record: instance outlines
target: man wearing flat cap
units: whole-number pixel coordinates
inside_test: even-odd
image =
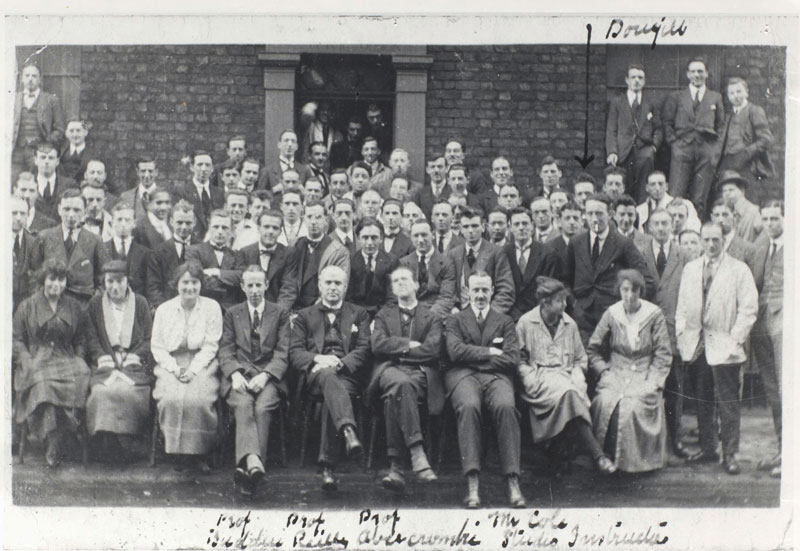
[[[733,210],[736,231],[736,235],[746,241],[752,243],[761,235],[763,227],[760,210],[757,206],[746,199],[746,194],[748,183],[736,170],[724,170],[717,185],[722,197],[727,205]]]

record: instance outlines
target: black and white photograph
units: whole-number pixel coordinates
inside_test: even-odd
[[[797,345],[782,333],[797,334],[795,257],[797,189],[798,16],[790,15],[639,13],[499,13],[345,12],[241,12],[101,13],[5,14],[3,158],[12,241],[6,253],[4,413],[3,549],[725,549],[795,549]]]

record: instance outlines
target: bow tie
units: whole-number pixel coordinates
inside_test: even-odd
[[[321,305],[321,311],[326,314],[332,314],[337,315],[341,312],[341,308],[335,308],[323,305]]]
[[[225,246],[218,246],[212,245],[213,248],[215,252],[225,252],[226,248]]]
[[[259,255],[262,256],[268,256],[274,254],[274,253],[276,249],[274,248],[272,249],[262,249],[259,251]]]
[[[390,233],[386,233],[385,238],[389,238],[393,239],[397,237],[399,235],[400,231],[396,231],[398,232]]]
[[[413,318],[415,314],[416,308],[410,308],[412,309],[404,308],[400,307],[399,309],[401,313],[402,314]]]

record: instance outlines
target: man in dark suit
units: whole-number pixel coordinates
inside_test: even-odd
[[[95,154],[87,144],[86,139],[91,125],[86,121],[75,119],[67,121],[65,134],[68,142],[61,153],[59,163],[59,173],[68,178],[76,181],[82,179],[89,159],[95,158]]]
[[[389,276],[398,264],[398,259],[393,255],[385,252],[382,245],[383,235],[383,229],[377,220],[370,218],[363,218],[355,230],[360,243],[360,250],[353,253],[350,258],[351,269],[346,298],[350,302],[362,307],[368,312],[371,318],[376,314],[380,307],[387,303],[387,300],[395,301],[390,292]]]
[[[514,175],[513,171],[507,158],[503,156],[498,156],[492,160],[490,175],[491,185],[487,190],[483,192],[482,201],[483,201],[482,208],[487,214],[498,205],[499,196],[502,189],[513,181]]]
[[[756,246],[746,241],[737,235],[735,229],[735,218],[733,210],[721,197],[714,202],[711,208],[710,216],[711,220],[722,228],[724,244],[723,245],[725,251],[733,257],[746,263],[754,275],[758,268],[755,265]]]
[[[675,314],[683,267],[689,259],[672,238],[672,217],[665,209],[656,209],[649,214],[648,228],[653,238],[647,248],[642,251],[647,269],[655,280],[654,303],[661,308],[665,318],[670,339],[673,357],[672,367],[664,387],[664,399],[668,434],[673,453],[680,458],[686,458],[688,454],[681,441],[681,422],[683,411],[685,368],[678,349],[675,325]]]
[[[568,244],[571,238],[579,232],[583,230],[583,215],[580,206],[575,201],[569,201],[560,207],[559,216],[559,231],[546,244],[555,250],[561,261],[563,267],[567,267],[568,249]],[[564,272],[565,277],[567,272]]]
[[[783,245],[784,203],[779,200],[767,200],[761,208],[765,231],[769,239],[760,241],[754,264],[756,268],[755,281],[759,294],[758,307],[758,317],[751,333],[752,352],[761,374],[767,401],[772,411],[774,426],[778,441],[778,452],[774,457],[760,461],[758,465],[758,470],[769,470],[771,476],[779,478],[781,473],[782,413],[782,345],[784,282],[784,249]]]
[[[432,230],[434,230],[433,241],[434,248],[441,254],[445,254],[451,250],[463,245],[465,239],[460,235],[456,234],[452,229],[454,210],[452,205],[446,200],[441,200],[433,206],[431,217]]]
[[[10,210],[12,226],[13,242],[12,250],[13,262],[12,284],[13,288],[12,297],[12,314],[16,309],[17,305],[23,300],[29,296],[29,277],[31,253],[34,237],[25,227],[28,214],[28,204],[22,197],[11,197],[10,202]]]
[[[465,207],[461,214],[461,229],[465,242],[447,253],[454,263],[456,275],[456,307],[464,309],[469,306],[468,280],[470,275],[478,271],[487,272],[492,277],[494,294],[491,298],[493,308],[502,313],[508,313],[515,301],[514,283],[507,258],[502,249],[496,247],[482,238],[484,231],[484,219],[482,213]]]
[[[688,89],[678,90],[669,95],[664,103],[662,117],[666,142],[671,146],[670,185],[669,193],[674,197],[688,197],[695,206],[701,220],[705,219],[707,202],[720,152],[720,137],[724,131],[724,118],[722,97],[718,92],[707,89],[706,83],[708,76],[705,60],[701,58],[693,58],[687,64],[687,76],[690,83]]]
[[[145,296],[146,290],[146,276],[148,249],[133,240],[132,233],[134,225],[134,211],[132,205],[126,202],[117,202],[111,210],[112,220],[111,224],[114,231],[114,237],[104,242],[104,246],[107,254],[112,260],[120,260],[125,262],[127,267],[126,274],[130,288],[137,294]]]
[[[377,362],[373,370],[366,394],[370,403],[381,402],[386,426],[387,454],[390,459],[390,471],[382,480],[383,487],[400,492],[406,487],[402,460],[406,450],[410,452],[412,469],[420,481],[429,482],[437,479],[429,463],[424,449],[418,404],[427,403],[428,415],[440,415],[444,404],[444,394],[439,371],[439,362],[441,350],[442,320],[417,301],[416,292],[418,287],[416,274],[407,266],[401,266],[391,273],[392,292],[397,298],[399,304],[383,306],[375,318],[371,339],[372,350]]]
[[[444,154],[448,173],[451,166],[456,165],[461,165],[465,167],[465,173],[468,177],[468,192],[478,196],[488,190],[489,186],[482,171],[478,167],[468,171],[466,169],[466,145],[464,141],[458,138],[449,138],[445,145]]]
[[[533,225],[531,212],[521,206],[509,212],[508,218],[514,240],[503,248],[508,261],[514,282],[516,299],[508,314],[516,323],[522,315],[533,309],[536,305],[536,277],[545,276],[563,279],[563,266],[559,257],[555,251],[547,245],[536,242],[533,238]]]
[[[306,205],[304,220],[309,236],[299,238],[294,247],[296,256],[298,293],[294,307],[295,311],[310,306],[319,298],[318,276],[322,269],[329,265],[335,265],[344,270],[349,280],[350,268],[350,256],[347,248],[325,234],[327,227],[327,218],[324,206],[321,202],[313,202]]]
[[[241,288],[247,298],[245,302],[235,305],[226,311],[223,323],[223,331],[218,354],[222,374],[220,393],[233,411],[236,429],[236,442],[235,447],[236,467],[234,478],[240,492],[246,495],[252,493],[254,487],[264,474],[271,417],[280,404],[281,397],[287,394],[285,376],[288,366],[288,353],[290,330],[289,315],[286,309],[264,299],[267,286],[266,275],[257,264],[246,268],[242,274]]]
[[[17,178],[13,190],[13,195],[22,198],[28,204],[27,217],[25,223],[25,227],[33,236],[37,235],[39,231],[55,226],[59,223],[45,215],[36,208],[39,196],[36,179],[32,173],[28,172],[21,172]]]
[[[636,218],[637,216],[636,203],[633,198],[626,194],[623,194],[615,199],[613,204],[614,210],[614,219],[616,223],[619,234],[632,240],[640,252],[644,255],[651,247],[653,238],[651,236],[636,228]]]
[[[283,217],[281,212],[277,210],[269,210],[261,213],[257,220],[259,232],[259,242],[247,246],[240,250],[240,260],[244,266],[259,265],[266,274],[266,299],[270,302],[278,304],[282,308],[289,310],[293,307],[297,296],[297,268],[294,248],[288,248],[277,242],[283,223]]]
[[[446,180],[446,168],[445,159],[442,155],[427,162],[426,171],[429,178],[428,182],[424,184],[417,197],[419,207],[420,207],[427,219],[431,220],[433,206],[440,201],[446,200],[450,197],[451,190]]]
[[[348,121],[347,130],[345,139],[332,144],[330,148],[330,161],[331,169],[346,168],[350,166],[354,163],[361,160],[361,156],[363,121],[357,116],[353,116]]]
[[[628,66],[626,80],[627,92],[619,95],[610,101],[606,126],[605,144],[607,157],[607,164],[624,168],[626,172],[626,193],[635,198],[640,203],[646,199],[645,189],[648,175],[654,170],[655,155],[663,139],[660,116],[655,103],[642,91],[645,84],[645,71],[641,65],[632,64]]]
[[[137,184],[132,188],[120,194],[120,201],[125,201],[134,206],[135,212],[135,219],[137,223],[147,216],[148,209],[148,205],[151,200],[153,195],[157,188],[156,179],[158,175],[155,159],[149,156],[143,156],[136,160],[136,164]]]
[[[464,502],[467,508],[480,507],[479,486],[479,474],[481,466],[482,430],[484,407],[493,422],[493,429],[497,436],[502,474],[506,477],[509,502],[515,508],[525,507],[526,503],[519,487],[520,459],[520,438],[519,413],[516,409],[512,378],[520,359],[514,321],[490,305],[493,289],[491,276],[483,271],[476,271],[469,276],[469,307],[447,319],[447,351],[451,363],[444,376],[444,385],[456,415],[459,448],[462,460],[462,470],[467,478],[468,492]]]
[[[383,223],[384,237],[382,245],[385,252],[390,254],[396,258],[401,258],[409,254],[415,249],[409,237],[401,231],[403,205],[398,199],[385,199],[381,207],[381,213],[380,217]]]
[[[451,259],[446,255],[437,251],[433,244],[433,238],[430,223],[423,219],[413,222],[411,228],[411,237],[416,250],[400,260],[401,265],[409,267],[414,273],[418,283],[417,296],[419,303],[425,305],[436,318],[443,319],[450,314],[455,304],[455,267]]]
[[[102,283],[102,267],[109,259],[102,242],[98,237],[80,226],[84,216],[85,200],[78,190],[68,189],[61,195],[58,206],[58,211],[61,221],[60,225],[41,232],[31,253],[31,275],[40,269],[45,260],[53,258],[63,261],[67,267],[66,293],[85,305],[100,287]]]
[[[452,203],[455,197],[461,198],[464,205],[481,212],[485,218],[486,213],[483,193],[476,193],[469,191],[468,185],[469,181],[469,172],[465,165],[449,165],[447,172],[447,177],[448,185],[451,189],[451,195],[448,200]]]
[[[262,189],[271,190],[275,197],[282,193],[284,185],[281,178],[282,173],[288,170],[295,170],[299,176],[299,185],[303,184],[308,174],[308,169],[306,165],[300,162],[295,157],[298,146],[297,134],[291,129],[285,129],[280,133],[277,145],[279,154],[277,158],[273,158],[267,162],[263,169],[259,178],[258,189]]]
[[[147,286],[146,296],[153,310],[164,302],[176,296],[178,292],[172,286],[170,281],[175,268],[185,262],[187,250],[191,245],[193,230],[196,223],[194,209],[191,203],[180,199],[173,207],[170,216],[170,223],[172,231],[172,237],[155,247],[149,255],[146,280]]]
[[[66,189],[77,189],[75,182],[57,173],[58,161],[58,152],[54,144],[44,141],[35,144],[33,161],[36,168],[35,172],[39,197],[36,203],[36,210],[52,219],[57,219],[58,213],[58,198]]]
[[[172,237],[172,231],[169,224],[169,219],[172,208],[172,196],[170,192],[163,188],[156,187],[149,195],[146,214],[136,222],[133,232],[134,241],[151,250]]]
[[[213,210],[224,208],[224,192],[216,186],[211,186],[209,178],[213,171],[213,162],[210,154],[206,151],[198,150],[192,154],[192,181],[176,185],[175,190],[175,195],[191,203],[194,207],[196,223],[194,229],[193,240],[199,243],[203,240],[208,229],[209,218]]]
[[[39,141],[49,141],[58,146],[63,139],[65,128],[65,119],[59,98],[55,95],[44,91],[40,88],[41,80],[41,73],[38,67],[32,63],[26,63],[21,70],[21,79],[23,90],[17,93],[14,110],[13,131],[12,142],[13,146],[12,163],[15,174],[32,168],[32,156],[34,144]]]
[[[204,279],[200,295],[216,300],[224,311],[239,302],[241,297],[241,262],[239,252],[231,249],[229,245],[231,236],[232,226],[230,214],[221,208],[212,212],[209,219],[208,241],[201,242],[190,246],[186,253],[186,261],[199,263],[203,267]]]
[[[360,395],[370,371],[370,317],[363,308],[344,301],[347,284],[347,273],[339,267],[331,265],[323,268],[318,277],[320,301],[300,311],[293,323],[289,354],[291,366],[306,374],[305,387],[308,393],[323,396],[327,412],[322,415],[321,437],[319,462],[322,466],[322,487],[324,491],[336,491],[337,483],[332,471],[335,465],[335,455],[338,449],[337,435],[344,437],[348,456],[361,452],[362,446],[356,434],[356,422],[350,397]]]
[[[646,268],[644,258],[631,240],[622,236],[614,229],[609,226],[609,216],[611,208],[611,200],[606,194],[596,194],[586,200],[586,218],[590,229],[573,237],[568,245],[567,268],[568,286],[572,288],[575,299],[573,316],[581,332],[582,339],[586,344],[605,310],[620,299],[617,290],[617,273],[623,269],[636,269],[644,276],[648,297],[652,295],[655,284],[653,276]]]

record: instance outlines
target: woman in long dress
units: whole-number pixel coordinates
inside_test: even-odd
[[[46,444],[45,458],[49,467],[55,467],[61,462],[64,440],[70,433],[77,434],[81,422],[89,385],[90,371],[84,360],[83,314],[80,303],[63,294],[66,287],[67,269],[64,261],[49,259],[44,263],[41,273],[42,289],[21,303],[13,317],[13,351],[15,370],[14,382],[15,394],[15,418],[17,423],[27,425],[30,435]]]
[[[576,323],[565,311],[568,292],[562,282],[549,277],[541,276],[537,278],[536,298],[539,305],[521,317],[517,324],[517,334],[522,347],[519,374],[523,386],[522,397],[529,405],[530,424],[534,443],[550,441],[563,434],[565,439],[579,445],[593,460],[598,471],[605,474],[611,474],[616,471],[614,464],[603,452],[592,431],[585,375],[587,368],[587,358]]]
[[[118,436],[139,434],[146,428],[150,413],[150,397],[152,381],[152,360],[150,354],[150,338],[152,325],[149,306],[145,298],[135,294],[128,284],[126,261],[116,260],[105,263],[104,270],[105,293],[94,296],[87,307],[88,322],[86,328],[87,354],[92,370],[89,396],[86,403],[87,425],[90,437],[100,434],[104,441],[104,449],[109,459],[118,459],[121,451]]]
[[[667,437],[663,399],[664,384],[671,366],[672,356],[665,318],[657,306],[640,298],[645,291],[644,277],[636,270],[621,270],[618,275],[618,286],[622,300],[609,307],[602,317],[589,342],[588,354],[591,367],[599,379],[591,407],[592,419],[596,437],[613,459],[618,469],[628,472],[650,471],[664,467],[667,462]]]
[[[176,268],[173,279],[179,295],[161,305],[156,310],[151,341],[151,349],[156,365],[154,372],[156,379],[153,396],[157,403],[160,428],[164,436],[166,453],[193,457],[195,467],[202,471],[210,470],[204,456],[210,452],[216,440],[217,418],[215,407],[220,385],[218,362],[216,356],[222,332],[222,316],[219,304],[213,300],[199,295],[203,273],[201,266],[195,263],[187,263]]]

